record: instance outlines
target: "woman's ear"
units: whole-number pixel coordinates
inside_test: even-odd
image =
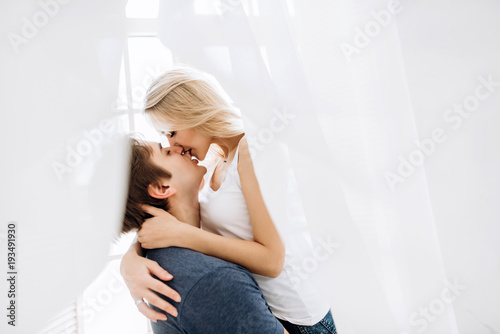
[[[148,185],[148,192],[151,197],[159,199],[165,199],[175,194],[177,191],[176,189],[172,187],[167,185],[163,185],[163,184],[159,182],[156,182]]]

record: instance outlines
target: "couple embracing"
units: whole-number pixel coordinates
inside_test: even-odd
[[[286,249],[264,202],[254,170],[240,115],[208,75],[192,68],[180,67],[166,72],[153,82],[147,94],[145,112],[157,130],[167,137],[169,146],[132,139],[129,188],[122,232],[137,230],[137,240],[122,259],[121,272],[139,311],[152,321],[153,333],[260,333],[337,333],[328,302],[319,290],[309,282],[302,282],[299,289],[290,278],[291,262],[297,251],[293,246]],[[211,160],[207,167],[201,166],[198,161]]]

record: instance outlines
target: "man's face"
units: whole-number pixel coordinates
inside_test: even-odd
[[[206,168],[198,165],[198,160],[192,160],[192,158],[188,151],[183,156],[182,153],[183,149],[179,146],[162,148],[160,143],[148,143],[153,152],[151,156],[152,161],[159,166],[163,167],[171,173],[173,177],[169,181],[170,186],[174,187],[179,191],[185,191],[198,190],[203,176],[206,172]]]

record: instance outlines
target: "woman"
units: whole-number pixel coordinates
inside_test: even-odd
[[[310,333],[336,333],[335,327],[328,304],[317,289],[304,281],[299,290],[292,282],[290,275],[291,269],[288,261],[284,261],[285,253],[283,244],[264,203],[252,165],[248,145],[244,137],[243,125],[239,113],[231,104],[214,81],[201,72],[187,68],[178,68],[167,72],[153,83],[148,93],[145,110],[157,129],[167,135],[171,147],[182,146],[183,153],[204,161],[211,147],[220,155],[210,166],[200,191],[200,212],[203,230],[194,228],[187,231],[176,228],[179,223],[165,212],[146,222],[138,233],[139,241],[144,248],[155,248],[173,246],[184,247],[242,265],[253,273],[273,313],[290,333],[299,333],[306,330]],[[133,297],[142,298],[153,285],[147,270],[151,264],[138,259],[138,244],[127,253],[122,262],[122,272]],[[141,311],[151,319],[163,319],[150,309]],[[138,269],[141,275],[131,274]],[[155,300],[149,300],[154,306]],[[288,259],[294,254],[287,254]]]

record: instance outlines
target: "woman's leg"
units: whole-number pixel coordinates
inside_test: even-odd
[[[296,325],[283,320],[278,319],[290,334],[337,334],[336,328],[334,322],[331,312],[330,310],[325,317],[320,321],[316,324],[312,326],[306,326]]]

